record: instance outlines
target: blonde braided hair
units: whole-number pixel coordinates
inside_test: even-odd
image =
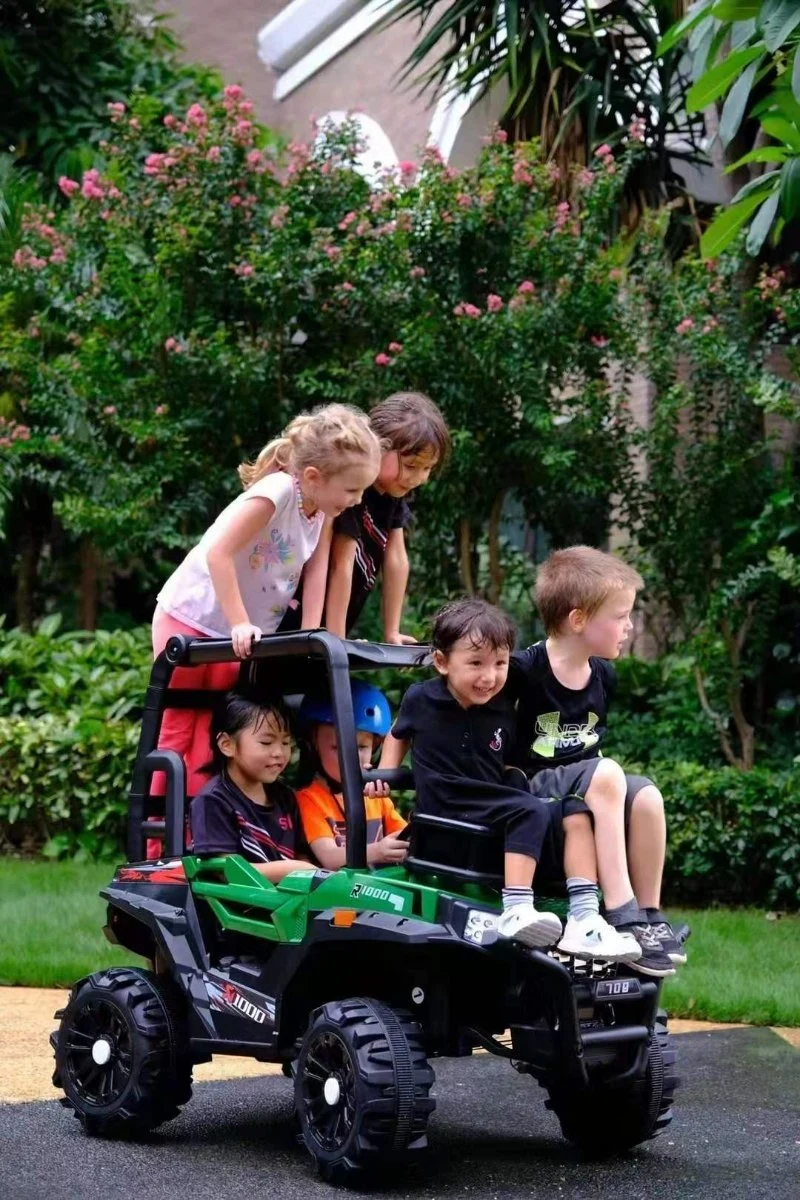
[[[378,438],[371,428],[366,414],[353,406],[335,403],[319,407],[308,413],[302,413],[294,418],[279,437],[271,441],[263,448],[254,462],[244,463],[238,468],[239,477],[245,490],[266,475],[280,470],[299,475],[308,467],[316,467],[326,479],[351,466],[354,460],[368,459],[375,463],[376,476],[380,465],[381,450]]]

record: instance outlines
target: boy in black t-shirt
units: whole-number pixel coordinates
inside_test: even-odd
[[[647,975],[666,975],[687,958],[659,907],[666,838],[663,798],[653,783],[643,776],[626,775],[615,761],[600,757],[616,675],[609,660],[618,657],[632,627],[630,616],[642,579],[636,571],[613,556],[588,547],[578,546],[553,552],[537,573],[536,600],[548,639],[512,656],[510,684],[517,699],[517,735],[508,760],[525,772],[536,795],[583,799],[593,815],[600,879],[605,898],[607,920],[617,928],[634,934],[644,951],[636,967]]]
[[[190,824],[194,854],[205,856],[236,853],[255,865],[257,870],[273,883],[294,871],[316,869],[303,858],[307,853],[293,792],[278,780],[291,758],[292,741],[286,713],[278,702],[259,703],[232,691],[226,697],[212,724],[212,749],[219,772],[191,802]]]
[[[560,950],[581,957],[632,962],[641,955],[634,938],[618,934],[599,915],[593,842],[589,818],[581,813],[565,818],[572,826],[566,847],[570,917],[563,937],[558,917],[534,908],[532,884],[555,806],[505,781],[505,754],[514,734],[514,706],[504,690],[514,638],[513,626],[505,614],[480,600],[470,599],[449,604],[435,617],[432,640],[437,678],[409,687],[384,748],[381,767],[398,767],[411,743],[418,810],[483,823],[501,830],[505,838],[503,912],[498,921],[498,933],[531,946],[559,945]],[[560,875],[562,861],[553,864]]]
[[[327,629],[342,637],[349,635],[379,577],[383,576],[382,599],[384,641],[394,644],[414,643],[415,639],[399,632],[409,572],[404,531],[412,516],[406,496],[429,479],[432,470],[446,459],[450,448],[449,434],[442,413],[429,398],[417,392],[399,392],[378,403],[370,412],[370,424],[382,443],[381,470],[374,484],[365,490],[361,503],[348,509],[335,519],[329,564],[324,622]],[[299,589],[280,627],[282,632],[300,627],[301,593]]]

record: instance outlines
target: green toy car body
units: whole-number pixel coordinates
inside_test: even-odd
[[[478,1047],[502,1056],[544,1086],[566,1137],[589,1153],[621,1150],[654,1137],[669,1123],[675,1086],[674,1054],[659,1003],[660,985],[619,966],[588,965],[496,938],[502,851],[487,828],[425,815],[412,817],[406,864],[373,871],[366,866],[366,822],[350,691],[350,671],[417,666],[420,650],[341,641],[323,630],[267,637],[254,647],[254,671],[265,663],[293,694],[327,677],[336,724],[347,831],[347,866],[335,872],[298,872],[273,885],[239,855],[202,860],[184,853],[184,765],[177,753],[155,749],[164,706],[209,705],[209,694],[167,688],[174,667],[234,659],[230,641],[173,639],[152,668],[130,798],[128,860],[101,894],[108,904],[107,937],[147,960],[149,969],[112,968],[77,982],[51,1041],[57,1058],[54,1080],[88,1133],[125,1136],[149,1130],[175,1116],[191,1095],[192,1066],[222,1052],[282,1063],[293,1079],[300,1135],[325,1177],[333,1181],[419,1158],[427,1144],[427,1124],[434,1107],[432,1058],[469,1055]],[[167,774],[166,817],[153,817],[163,799],[148,794],[154,769]],[[165,838],[166,854],[158,862],[144,861],[144,838],[155,833]],[[399,771],[389,782],[409,783],[409,771]]]

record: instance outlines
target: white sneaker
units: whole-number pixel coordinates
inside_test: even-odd
[[[548,912],[538,912],[532,904],[513,905],[501,914],[497,923],[497,932],[499,936],[515,940],[531,947],[548,947],[554,944],[562,933],[561,921],[555,914]]]
[[[563,936],[556,948],[564,954],[583,959],[600,959],[612,962],[623,961],[630,962],[641,955],[641,948],[632,934],[620,933],[606,922],[599,914],[591,914],[581,919],[568,917]]]

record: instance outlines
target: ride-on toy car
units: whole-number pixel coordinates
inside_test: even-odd
[[[337,1181],[360,1171],[417,1160],[427,1145],[427,1125],[435,1104],[431,1058],[470,1055],[476,1047],[504,1057],[544,1088],[566,1138],[589,1153],[625,1149],[657,1135],[670,1122],[676,1063],[656,982],[639,978],[628,968],[585,964],[495,938],[503,851],[485,827],[423,814],[411,818],[409,855],[403,867],[367,868],[365,811],[349,681],[350,671],[416,666],[420,649],[341,641],[323,630],[266,637],[254,647],[252,671],[264,665],[290,695],[327,682],[335,716],[348,836],[344,869],[290,874],[275,886],[238,855],[203,860],[185,853],[184,764],[175,752],[155,749],[164,707],[208,705],[208,694],[167,688],[174,667],[235,660],[229,640],[173,638],[152,668],[129,803],[128,860],[101,894],[108,903],[107,938],[148,960],[148,969],[112,967],[77,982],[52,1039],[56,1062],[53,1080],[88,1133],[113,1136],[143,1133],[174,1117],[191,1096],[192,1066],[220,1052],[282,1063],[293,1078],[297,1118],[303,1141],[326,1178]],[[163,836],[166,852],[160,861],[144,861],[145,837]],[[167,774],[166,800],[149,795],[154,769]],[[370,773],[408,787],[410,772]]]

